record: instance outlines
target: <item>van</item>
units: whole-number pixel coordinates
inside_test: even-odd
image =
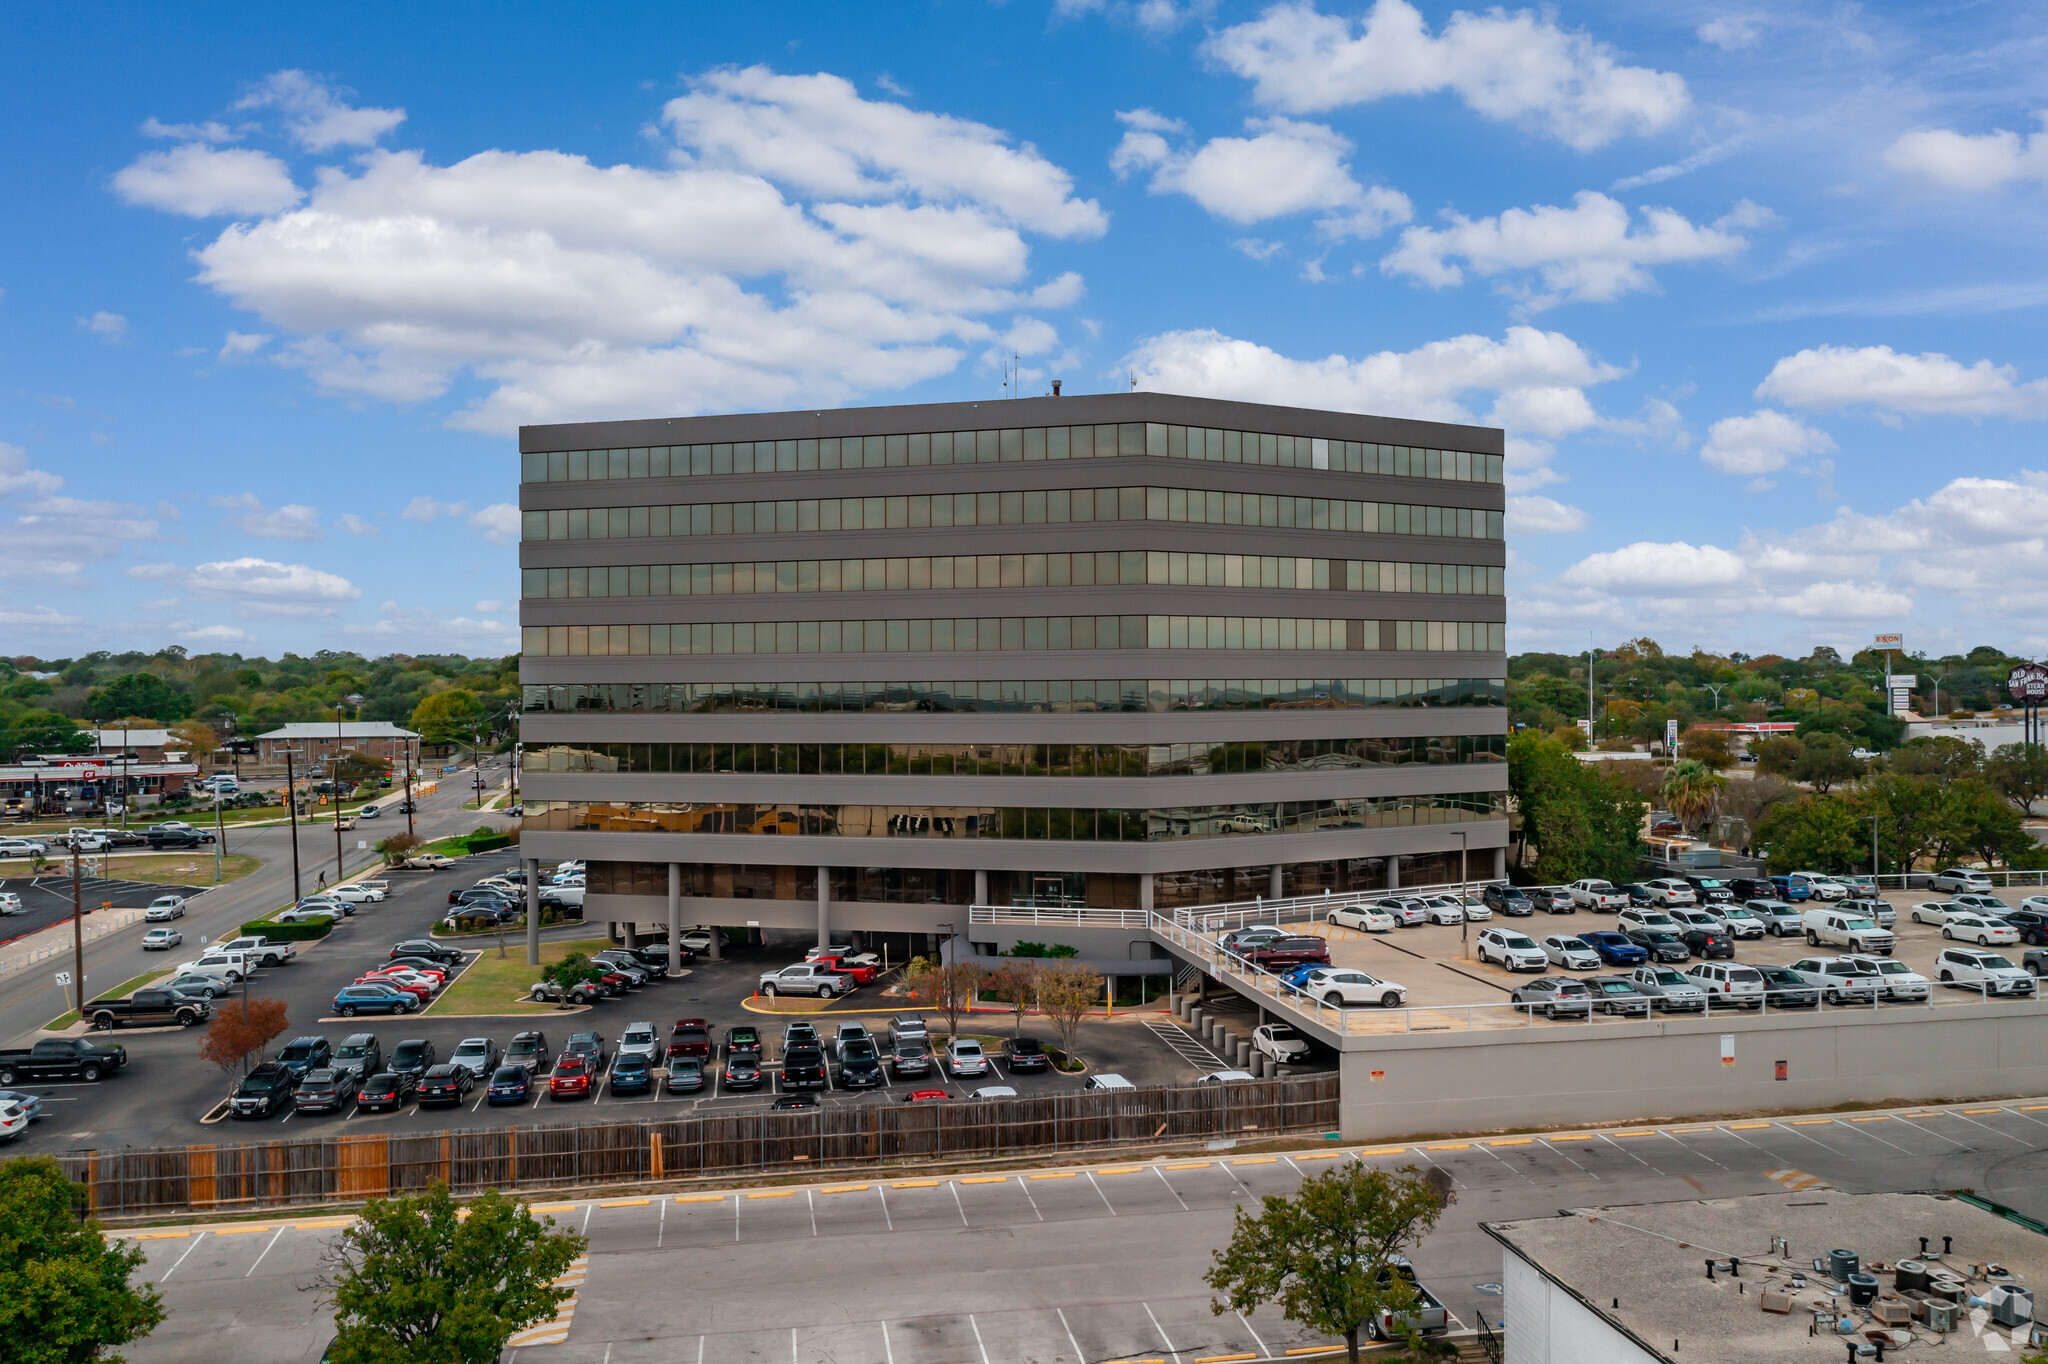
[[[1895,946],[1894,935],[1860,912],[1841,908],[1819,908],[1805,911],[1802,917],[1803,931],[1809,946],[1830,945],[1889,957]]]

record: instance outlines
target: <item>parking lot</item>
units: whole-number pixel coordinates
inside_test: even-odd
[[[23,912],[0,917],[0,946],[70,918],[73,910],[73,886],[68,870],[36,877],[18,876],[0,879],[0,891],[20,896]],[[78,897],[89,915],[104,908],[133,908],[145,906],[160,895],[175,894],[192,900],[211,888],[100,877],[82,877]]]
[[[1480,932],[1500,927],[1520,932],[1539,944],[1552,935],[1576,936],[1589,931],[1616,929],[1618,915],[1581,908],[1575,913],[1554,915],[1540,910],[1530,917],[1494,917],[1461,925],[1423,923],[1386,932],[1368,932],[1321,923],[1299,927],[1327,939],[1331,966],[1358,970],[1406,988],[1404,1009],[1353,1008],[1343,1015],[1345,1030],[1356,1033],[1503,1027],[1575,1027],[1624,1025],[1629,1020],[1596,1013],[1589,1019],[1551,1019],[1506,1007],[1513,991],[1539,974],[1577,978],[1626,975],[1626,968],[1568,969],[1555,963],[1541,972],[1510,972],[1498,964],[1477,960],[1476,942]],[[1940,985],[1934,958],[1944,947],[1972,946],[1944,939],[1939,926],[1911,922],[1912,905],[1946,897],[1918,890],[1885,894],[1896,914],[1894,958],[1934,983],[1926,1003],[1883,1002],[1875,1008],[1936,1008],[1985,1002],[1976,988]],[[1785,966],[1808,956],[1833,957],[1846,951],[1839,947],[1809,947],[1802,936],[1736,940],[1734,961],[1745,964]],[[2028,949],[2016,944],[1992,948],[2017,966]],[[1865,1001],[1821,1005],[1821,1013],[1875,1007]],[[2023,1008],[2036,1007],[2030,1000],[1993,996],[1993,1002]],[[1336,1026],[1337,1013],[1325,1009],[1320,1016],[1326,1025]],[[1700,959],[1674,967],[1682,972]]]
[[[663,1110],[760,1109],[778,1097],[782,1027],[798,1015],[817,1025],[832,1060],[831,1034],[842,1019],[861,1020],[887,1058],[886,1019],[909,1008],[880,997],[888,977],[835,1002],[823,1012],[784,1016],[748,1008],[760,972],[802,960],[807,942],[800,934],[772,934],[763,946],[730,945],[723,961],[696,960],[679,977],[653,981],[620,998],[539,1014],[334,1016],[334,993],[385,959],[402,939],[424,937],[447,910],[447,893],[516,865],[516,853],[467,858],[456,871],[389,873],[390,899],[359,906],[323,941],[296,944],[297,958],[284,966],[259,969],[246,985],[249,996],[284,1000],[290,1025],[270,1046],[271,1056],[298,1035],[322,1035],[333,1047],[359,1031],[375,1035],[387,1060],[401,1040],[427,1040],[444,1061],[464,1038],[487,1036],[502,1053],[517,1031],[541,1030],[551,1055],[559,1054],[571,1033],[593,1029],[604,1038],[608,1063],[626,1026],[648,1021],[664,1045],[679,1018],[704,1018],[718,1044],[735,1024],[758,1027],[765,1044],[763,1085],[756,1091],[729,1091],[720,1060],[708,1066],[701,1093],[671,1094],[659,1069],[653,1093],[614,1095],[606,1075],[586,1098],[551,1100],[543,1071],[533,1098],[519,1105],[491,1106],[481,1085],[456,1104],[362,1113],[349,1101],[339,1113],[302,1113],[288,1107],[267,1118],[230,1118],[219,1113],[230,1084],[225,1073],[197,1058],[201,1029],[125,1029],[94,1037],[127,1048],[130,1064],[99,1084],[59,1083],[20,1087],[45,1099],[45,1115],[11,1149],[22,1152],[245,1140],[303,1131],[426,1131],[659,1116]],[[1158,1010],[1084,1023],[1075,1050],[1090,1063],[1086,1074],[1008,1073],[998,1061],[984,1077],[898,1079],[885,1067],[881,1089],[851,1092],[835,1087],[814,1093],[826,1107],[899,1102],[911,1087],[961,1096],[983,1086],[1008,1085],[1024,1095],[1079,1088],[1090,1075],[1115,1071],[1137,1084],[1186,1083],[1223,1063]],[[986,1011],[962,1017],[961,1032],[983,1037],[992,1053],[1013,1030],[1013,1015]],[[463,967],[498,951],[494,936],[447,939],[465,952]],[[166,969],[199,956],[198,934],[188,934],[182,947],[149,958]],[[600,931],[575,923],[544,929],[543,942],[598,937]],[[1026,1019],[1025,1033],[1056,1045],[1057,1033],[1042,1019]],[[506,951],[523,958],[523,937],[508,933]],[[944,1031],[943,1015],[925,1013],[935,1037]],[[217,1010],[237,1007],[238,991],[216,1002]]]

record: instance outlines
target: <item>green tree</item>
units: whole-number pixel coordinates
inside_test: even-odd
[[[1533,873],[1541,883],[1562,883],[1592,876],[1618,881],[1632,880],[1639,851],[1639,831],[1647,807],[1643,799],[1625,785],[1577,758],[1562,742],[1526,730],[1511,739],[1508,750],[1510,790],[1522,822],[1521,857],[1526,858],[1531,845],[1537,850]]]
[[[42,710],[30,710],[8,718],[0,732],[0,755],[10,759],[26,754],[82,754],[91,752],[94,747],[93,737],[67,717]]]
[[[2035,802],[2048,798],[2048,748],[2038,744],[2001,745],[1985,764],[1985,775],[1991,784],[2023,814],[2028,813]]]
[[[1864,762],[1855,757],[1848,741],[1836,734],[1817,733],[1804,741],[1804,752],[1792,763],[1789,775],[1793,780],[1811,785],[1817,793],[1825,794],[1836,784],[1852,780],[1864,772]]]
[[[566,954],[561,960],[543,966],[540,973],[543,980],[554,983],[566,991],[581,983],[598,981],[605,973],[604,969],[589,959],[587,955],[579,951]]]
[[[1710,770],[1705,763],[1687,757],[1674,763],[1664,776],[1660,793],[1666,807],[1679,818],[1685,828],[1694,828],[1702,824],[1713,808],[1718,791],[1726,784],[1726,779]]]
[[[1413,1165],[1390,1171],[1359,1163],[1349,1163],[1303,1181],[1292,1197],[1265,1196],[1258,1216],[1237,1208],[1230,1243],[1216,1251],[1205,1280],[1222,1298],[1211,1301],[1212,1313],[1249,1312],[1269,1302],[1278,1306],[1286,1319],[1316,1332],[1345,1338],[1351,1363],[1358,1361],[1361,1332],[1378,1337],[1381,1314],[1390,1313],[1399,1334],[1418,1302],[1417,1287],[1406,1270],[1406,1253],[1434,1226],[1452,1200],[1448,1180],[1423,1177]]]
[[[480,700],[473,692],[460,688],[452,688],[428,696],[417,705],[412,714],[410,727],[422,736],[422,741],[431,744],[450,744],[473,741],[485,728],[485,710]]]
[[[9,1160],[0,1166],[0,1343],[0,1357],[25,1364],[117,1364],[123,1357],[110,1349],[143,1338],[166,1316],[154,1287],[129,1282],[147,1257],[136,1244],[109,1243],[97,1221],[82,1215],[82,1192],[49,1156]]]
[[[553,1218],[536,1218],[523,1201],[492,1190],[469,1202],[462,1219],[445,1184],[437,1183],[421,1194],[371,1200],[328,1252],[323,1285],[335,1306],[337,1335],[326,1356],[334,1364],[493,1364],[514,1332],[552,1318],[573,1292],[554,1285],[588,1246],[584,1237],[554,1228]]]
[[[1698,761],[1711,770],[1720,771],[1734,765],[1735,760],[1726,731],[1697,728],[1691,728],[1680,735],[1680,751],[1684,757]]]
[[[1944,783],[1978,775],[1981,770],[1983,756],[1981,747],[1974,742],[1951,736],[1931,736],[1915,739],[1898,747],[1889,756],[1891,770],[1905,775],[1932,777]]]
[[[145,717],[164,724],[187,718],[191,712],[191,699],[155,673],[135,672],[113,677],[105,685],[92,688],[87,695],[83,712],[94,720],[107,720],[125,716]]]
[[[1776,736],[1756,740],[1751,743],[1750,751],[1756,757],[1758,772],[1775,776],[1789,776],[1795,764],[1805,755],[1805,745],[1801,740],[1788,736]]]
[[[1840,796],[1814,795],[1773,808],[1754,828],[1754,844],[1764,851],[1771,872],[1810,870],[1834,873],[1856,870],[1868,863],[1869,825]]]

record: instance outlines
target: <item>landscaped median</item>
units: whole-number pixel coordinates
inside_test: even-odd
[[[528,964],[522,944],[510,946],[503,955],[486,947],[422,1013],[426,1015],[541,1015],[565,1012],[564,1006],[527,998],[542,969]],[[587,955],[614,946],[603,937],[545,944],[540,951],[543,965],[561,961],[575,951]]]

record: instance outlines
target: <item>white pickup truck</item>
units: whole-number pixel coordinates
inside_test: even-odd
[[[1889,956],[1895,947],[1895,936],[1859,911],[1840,908],[1812,908],[1802,914],[1803,931],[1809,946],[1838,946],[1855,952]]]
[[[217,945],[218,950],[243,953],[258,966],[282,966],[295,958],[296,952],[294,945],[288,942],[272,942],[260,936],[242,936]]]
[[[1618,911],[1628,907],[1631,899],[1626,892],[1620,890],[1607,881],[1597,878],[1587,878],[1571,883],[1568,888],[1572,901],[1575,905],[1597,911]]]

